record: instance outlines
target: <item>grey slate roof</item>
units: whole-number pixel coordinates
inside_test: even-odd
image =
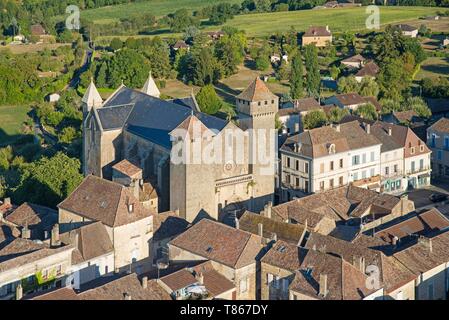
[[[104,130],[110,130],[123,128],[125,122],[133,108],[133,105],[128,104],[130,105],[115,106],[99,108],[97,110],[102,126]]]
[[[182,99],[182,104],[167,101],[141,93],[140,91],[134,90],[126,87],[122,87],[107,102],[103,108],[96,109],[99,111],[103,109],[115,106],[115,108],[129,108],[129,105],[135,105],[129,112],[129,116],[125,117],[126,110],[118,111],[105,111],[108,112],[116,112],[121,115],[117,120],[114,116],[104,114],[100,119],[103,128],[112,128],[124,122],[122,126],[129,132],[169,149],[171,149],[171,143],[169,133],[193,113],[205,126],[212,130],[221,131],[227,123],[227,121],[193,110],[188,102],[188,99]]]

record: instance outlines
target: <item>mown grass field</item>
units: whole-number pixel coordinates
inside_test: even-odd
[[[30,108],[25,106],[0,106],[0,146],[4,146],[13,143],[22,133],[23,124],[28,118],[27,114],[30,110]]]
[[[148,0],[141,2],[137,2],[126,4],[99,8],[81,11],[81,17],[97,23],[106,23],[132,16],[137,14],[150,13],[158,17],[172,13],[179,9],[184,8],[188,9],[190,12],[201,8],[207,6],[220,3],[227,2],[232,4],[236,3],[240,4],[242,0]]]
[[[226,25],[232,26],[246,31],[248,36],[264,36],[278,32],[288,31],[293,26],[299,31],[305,30],[312,25],[328,25],[333,32],[354,31],[361,31],[366,30],[365,21],[369,15],[366,12],[366,7],[359,7],[357,8],[349,8],[327,9],[308,10],[272,13],[243,15],[237,16],[233,19],[228,21]],[[434,14],[439,9],[426,7],[380,7],[380,24],[383,25],[416,19],[422,16]]]
[[[439,77],[447,77],[449,74],[449,58],[443,57],[431,57],[422,62],[420,70],[416,77],[416,80],[420,80],[424,78],[430,78],[435,79]]]

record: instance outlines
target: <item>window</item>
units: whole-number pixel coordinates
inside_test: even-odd
[[[340,159],[340,168],[343,168],[343,159]]]
[[[447,150],[449,150],[449,136],[445,136],[444,139],[444,148]]]
[[[320,166],[320,173],[324,173],[324,163],[321,163]]]
[[[297,176],[297,178],[295,178],[296,182],[296,187],[299,187],[300,185],[300,180]]]
[[[334,179],[330,179],[329,182],[330,189],[331,188],[335,187],[334,186]]]
[[[376,169],[372,168],[370,170],[370,177],[376,176],[375,175],[375,170]]]
[[[415,163],[413,160],[411,163],[411,171],[414,172],[415,172]]]
[[[309,163],[305,162],[304,165],[304,171],[305,173],[309,173]]]
[[[58,276],[62,274],[62,265],[58,265],[56,268],[56,273]]]
[[[411,147],[410,153],[413,154],[415,154],[415,147]]]
[[[366,170],[363,170],[362,173],[362,179],[366,179]]]
[[[299,170],[299,162],[297,159],[295,162],[295,169],[298,170]]]
[[[330,164],[330,170],[333,171],[334,169],[334,161],[331,161]]]
[[[290,159],[288,156],[286,159],[286,165],[289,169],[290,165]]]
[[[244,293],[247,292],[248,288],[248,278],[245,278],[240,280],[240,293]]]
[[[431,147],[435,147],[436,145],[436,135],[434,134],[432,134],[431,139],[431,144],[430,142]]]
[[[421,145],[420,148],[420,152],[424,152],[424,145]]]
[[[265,105],[268,105],[268,101],[265,101]]]
[[[360,164],[360,156],[358,155],[354,156],[352,158],[352,163],[353,165],[357,165]]]
[[[394,173],[398,173],[398,165],[394,165]]]
[[[437,160],[442,160],[442,152],[443,151],[439,150],[437,152]]]
[[[290,184],[290,175],[286,174],[285,176],[285,180],[286,184]]]
[[[356,181],[358,180],[358,174],[356,171],[353,175],[353,180]]]
[[[320,184],[320,190],[323,191],[325,187],[324,182],[325,181],[321,181]]]
[[[306,179],[304,182],[304,192],[307,193],[309,192],[309,183]]]
[[[342,186],[344,182],[343,181],[343,176],[342,176],[340,177],[339,178],[339,185]]]
[[[389,167],[385,167],[385,176],[388,176],[389,174]]]
[[[362,157],[362,163],[366,163],[366,154],[363,154]]]
[[[434,298],[434,285],[432,280],[428,280],[431,281],[428,286],[428,300],[433,300]]]
[[[375,155],[374,151],[372,151],[370,156],[371,158],[371,162],[375,161]]]
[[[261,102],[259,100],[258,105],[259,106],[261,106]]]
[[[420,159],[420,170],[423,170],[424,168],[424,159]]]

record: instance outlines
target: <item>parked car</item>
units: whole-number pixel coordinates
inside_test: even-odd
[[[429,200],[433,202],[440,202],[444,201],[448,199],[448,195],[440,193],[434,193],[429,196]]]

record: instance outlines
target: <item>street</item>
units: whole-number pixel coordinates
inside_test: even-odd
[[[449,215],[449,201],[445,201],[437,203],[435,203],[429,200],[429,196],[434,193],[440,193],[449,194],[449,183],[447,182],[436,181],[432,181],[432,185],[428,187],[421,189],[416,189],[407,193],[410,200],[414,201],[416,210],[420,211],[434,207],[438,208],[444,215]]]

